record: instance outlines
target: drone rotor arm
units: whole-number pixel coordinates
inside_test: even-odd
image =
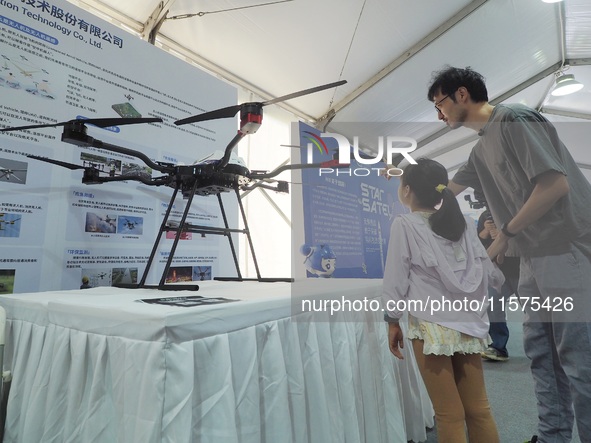
[[[160,172],[167,173],[171,173],[175,170],[173,166],[160,164],[153,161],[146,155],[139,151],[103,142],[87,135],[76,131],[68,131],[68,128],[66,127],[62,136],[62,141],[68,143],[85,147],[91,146],[96,148],[108,150],[122,154],[132,156],[141,160],[149,167]]]
[[[138,181],[149,186],[159,186],[168,185],[171,181],[171,177],[167,176],[159,177],[150,179],[140,176],[130,176],[122,175],[120,176],[112,177],[108,176],[100,177],[94,177],[86,181],[83,178],[83,183],[90,184],[97,184],[109,182],[124,181]]]
[[[224,155],[221,160],[216,167],[217,170],[220,170],[226,166],[229,162],[233,148],[239,143],[241,139],[245,137],[245,133],[239,131],[235,136],[230,142],[225,149]]]
[[[307,164],[290,164],[281,166],[277,168],[270,172],[252,171],[248,178],[258,180],[263,179],[267,179],[272,178],[287,170],[314,169],[319,169],[328,166],[324,163],[317,163]],[[349,165],[341,164],[343,165],[336,165],[336,167],[349,167]]]
[[[249,185],[242,186],[240,189],[243,191],[251,191],[257,188],[261,188],[271,190],[277,192],[289,193],[289,186],[287,181],[275,181],[275,186],[271,185],[264,181],[260,181]]]

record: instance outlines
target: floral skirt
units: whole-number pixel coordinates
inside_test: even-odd
[[[440,325],[408,315],[408,330],[407,337],[410,339],[419,339],[424,341],[423,353],[426,355],[430,354],[451,356],[456,353],[467,354],[481,353],[487,349],[490,339],[480,339]]]

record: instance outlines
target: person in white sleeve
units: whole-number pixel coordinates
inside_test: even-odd
[[[434,408],[439,443],[467,443],[466,431],[471,442],[499,443],[497,427],[491,412],[484,382],[481,354],[489,345],[488,298],[488,285],[499,288],[504,283],[504,276],[489,258],[477,235],[475,222],[462,214],[454,194],[447,188],[448,178],[446,169],[438,162],[428,159],[420,159],[404,169],[398,192],[400,202],[410,209],[411,213],[398,216],[392,224],[383,283],[384,318],[388,323],[388,337],[390,352],[402,360],[405,338],[411,341],[417,363]],[[399,322],[404,313],[408,311],[408,326],[406,337]]]

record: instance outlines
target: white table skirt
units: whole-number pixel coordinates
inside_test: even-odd
[[[290,317],[289,284],[207,282],[195,295],[236,297],[246,301],[204,307],[186,308],[141,304],[135,299],[164,296],[161,292],[108,288],[6,296],[0,302],[8,310],[5,367],[13,372],[4,442],[64,442],[99,443],[195,442],[228,443],[334,442],[387,443],[425,440],[425,426],[433,426],[433,412],[409,347],[406,360],[397,361],[389,354],[382,312],[340,313],[341,318],[323,322],[322,313],[302,313]],[[336,291],[340,294],[364,292],[373,298],[379,296],[380,281],[352,280],[344,288],[341,283],[315,283],[313,291]],[[188,295],[184,293],[169,293],[165,296]]]

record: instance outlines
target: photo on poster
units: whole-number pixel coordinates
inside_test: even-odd
[[[122,161],[117,159],[91,154],[83,151],[80,155],[80,160],[82,160],[82,166],[86,167],[90,167],[96,169],[101,172],[104,172],[111,176],[121,175],[122,165]]]
[[[99,155],[86,152],[82,152],[80,155],[80,160],[82,160],[82,166],[94,168],[105,175],[102,176],[116,177],[120,176],[139,177],[149,180],[152,178],[152,168],[149,167],[143,164],[139,164],[119,159],[112,157]]]
[[[187,282],[193,281],[193,268],[190,266],[181,266],[177,267],[171,267],[168,272],[166,279],[165,278],[166,283]]]
[[[112,286],[112,275],[113,273],[111,268],[83,268],[81,271],[81,275],[80,279],[81,289],[85,289],[81,286],[85,285],[85,288],[93,287],[106,286]]]
[[[152,168],[145,165],[138,164],[127,162],[122,162],[121,171],[121,175],[125,176],[134,177],[139,177],[148,180],[152,179]]]
[[[179,233],[180,240],[191,240],[192,238],[192,232],[183,231]],[[166,231],[165,239],[166,238],[167,239],[174,240],[177,236],[177,231]]]
[[[16,269],[0,269],[0,295],[10,294],[14,293],[14,288]]]
[[[20,236],[21,222],[22,217],[20,214],[4,213],[0,213],[0,237],[8,237],[17,238]]]
[[[87,212],[86,215],[85,232],[116,233],[117,224],[117,216],[110,217],[108,213],[101,213]]]
[[[128,216],[119,216],[117,223],[117,233],[124,234],[143,235],[143,221],[144,221],[142,217]]]
[[[22,141],[17,131],[0,134],[0,189],[19,191],[26,189],[35,190],[34,193],[45,193],[49,192],[54,174],[64,170],[49,163],[27,157],[32,155],[41,157],[56,158],[56,151],[48,146],[52,143],[48,137],[46,145],[44,140],[43,146],[38,146]],[[0,127],[8,127],[5,121],[1,123]],[[0,111],[7,108],[0,103]],[[36,134],[30,138],[38,138]]]
[[[5,182],[18,184],[25,185],[26,183],[28,167],[28,163],[12,160],[5,158],[0,157],[0,181]]]
[[[0,55],[0,87],[8,88],[25,92],[32,95],[45,99],[52,100],[56,98],[56,94],[53,88],[51,75],[43,62],[34,55],[30,54],[14,54],[4,50]]]
[[[0,270],[0,281],[3,285],[3,290],[0,294],[13,293],[13,294],[33,292],[39,291],[41,280],[41,265],[51,253],[51,251],[43,251],[38,248],[32,247],[22,248],[4,247],[5,239],[0,238],[1,249],[2,251],[1,261],[5,268]]]
[[[124,118],[138,118],[142,117],[141,113],[136,110],[131,103],[127,102],[126,103],[114,104],[110,107],[120,116]]]
[[[120,268],[102,269],[81,269],[80,289],[85,289],[102,286],[111,286],[121,284],[131,285],[132,284],[137,284],[138,280],[138,267],[118,267]]]
[[[193,281],[199,281],[212,280],[212,267],[210,266],[194,266],[193,269]]]
[[[6,190],[0,190],[0,245],[10,247],[2,256],[4,258],[13,253],[22,246],[33,246],[37,247],[45,241],[47,229],[55,229],[61,226],[60,222],[47,223],[47,215],[48,201],[46,197],[41,197],[21,192],[15,189],[10,191]]]
[[[127,285],[132,284],[138,284],[138,267],[123,267],[121,268],[112,268],[112,285],[125,284]]]

